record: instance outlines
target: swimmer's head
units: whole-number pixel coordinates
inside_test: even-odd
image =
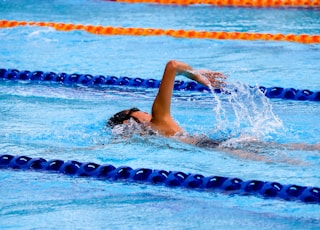
[[[108,120],[107,125],[108,127],[113,128],[117,125],[121,124],[125,124],[123,123],[131,118],[132,118],[136,119],[130,115],[132,115],[132,113],[140,111],[138,108],[134,107],[128,110],[124,110],[119,112],[114,115]]]

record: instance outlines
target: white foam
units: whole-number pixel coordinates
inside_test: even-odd
[[[284,129],[282,121],[274,114],[270,101],[261,91],[258,87],[251,87],[243,83],[237,82],[229,83],[224,87],[222,94],[217,94],[213,92],[213,100],[215,105],[213,109],[216,120],[214,132],[227,136],[236,142],[240,142],[249,140],[267,140],[272,138],[272,135]]]

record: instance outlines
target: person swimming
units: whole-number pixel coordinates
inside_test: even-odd
[[[177,75],[182,75],[199,83],[206,86],[218,88],[222,88],[224,86],[226,77],[222,73],[206,70],[195,70],[190,66],[182,62],[174,60],[167,62],[163,75],[159,90],[152,106],[151,114],[142,111],[134,107],[133,108],[121,111],[112,116],[107,122],[107,126],[112,129],[118,125],[122,124],[126,124],[132,119],[139,124],[150,127],[154,131],[159,134],[166,137],[174,137],[184,142],[199,145],[208,146],[210,141],[208,140],[197,140],[187,135],[180,135],[184,132],[173,119],[170,111],[172,95],[175,79]],[[212,140],[212,145],[217,146],[219,142]]]
[[[199,83],[206,86],[222,89],[225,84],[226,76],[219,72],[204,70],[195,70],[190,66],[182,62],[174,60],[170,60],[166,65],[158,92],[151,109],[151,114],[140,110],[135,107],[121,111],[112,116],[107,122],[107,126],[113,130],[122,125],[128,125],[131,133],[136,131],[140,134],[155,135],[160,135],[173,138],[188,144],[206,148],[219,148],[229,153],[234,154],[243,158],[247,158],[265,161],[265,158],[252,152],[223,145],[230,140],[224,139],[211,139],[204,135],[196,136],[190,136],[173,120],[170,109],[171,105],[171,99],[176,75],[182,75]],[[312,151],[320,149],[320,144],[291,143],[291,144],[268,143],[264,143],[252,137],[244,138],[246,144],[252,145],[258,147],[269,146],[271,145],[278,148],[283,147],[288,149]]]

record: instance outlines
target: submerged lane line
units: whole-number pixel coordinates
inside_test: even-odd
[[[216,192],[220,192],[231,195],[237,194],[246,196],[251,195],[264,198],[275,199],[279,199],[287,201],[296,201],[308,204],[320,204],[320,188],[318,187],[296,185],[294,184],[282,184],[278,182],[255,180],[245,180],[235,177],[211,176],[206,177],[200,174],[195,174],[176,171],[157,170],[149,168],[140,168],[134,169],[128,166],[124,166],[116,167],[110,164],[106,164],[100,165],[93,162],[81,162],[74,160],[65,161],[57,159],[48,161],[43,158],[32,158],[28,156],[17,156],[5,154],[0,155],[0,169],[29,170],[44,172],[60,173],[66,175],[78,177],[89,177],[101,180],[118,181],[122,181],[134,183],[143,183],[153,185],[160,185],[177,188],[178,187],[192,189],[199,191]]]
[[[137,78],[109,76],[84,74],[73,73],[73,74],[36,71],[31,72],[27,70],[21,71],[14,69],[4,69],[0,68],[0,80],[22,81],[45,82],[53,82],[63,84],[67,86],[80,85],[90,87],[96,86],[97,87],[101,87],[113,85],[116,86],[126,86],[150,88],[158,88],[160,84],[160,80],[150,78],[148,79]],[[263,86],[259,86],[259,88],[266,97],[271,98],[276,98],[305,101],[303,100],[320,101],[320,91],[313,91],[305,89],[301,90],[292,88],[272,87],[267,88]],[[195,91],[206,92],[204,91],[210,92],[209,88],[193,81],[185,81],[176,80],[174,86],[174,90]],[[214,93],[221,93],[221,89],[214,89]],[[228,93],[226,90],[224,93]]]

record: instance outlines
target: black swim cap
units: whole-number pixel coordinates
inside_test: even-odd
[[[111,128],[114,128],[116,125],[123,124],[123,122],[130,119],[131,118],[131,114],[134,112],[141,111],[137,108],[135,107],[128,110],[124,110],[120,112],[117,113],[110,118],[107,123],[107,126]]]

